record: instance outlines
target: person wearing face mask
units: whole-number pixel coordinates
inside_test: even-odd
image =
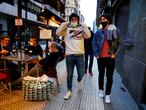
[[[36,37],[34,36],[32,36],[29,41],[29,45],[25,47],[26,51],[27,54],[38,55],[42,57],[43,53],[43,51],[40,45],[38,44],[37,43]]]
[[[38,54],[41,58],[43,56],[43,52],[42,47],[38,44],[37,43],[36,37],[34,36],[32,36],[29,41],[29,45],[25,47],[25,53],[29,55],[33,55],[38,56]],[[32,60],[29,64],[28,68],[30,69],[39,61],[37,60]]]
[[[48,47],[49,49],[49,53],[46,57],[41,59],[36,63],[34,67],[30,69],[27,75],[34,77],[36,77],[41,76],[45,74],[50,77],[56,78],[57,80],[57,73],[56,66],[59,61],[60,63],[60,57],[63,55],[59,52],[59,48],[57,43],[55,42],[51,42]],[[17,83],[22,81],[23,79],[23,77],[21,77],[15,82]],[[57,85],[59,86],[58,79],[57,81]]]
[[[84,73],[84,52],[85,54],[84,45],[84,39],[86,39],[90,38],[91,34],[90,31],[87,26],[79,21],[80,20],[79,16],[75,13],[72,13],[69,17],[69,22],[65,22],[60,25],[60,26],[56,31],[56,35],[64,37],[65,45],[65,55],[66,59],[67,73],[67,93],[64,97],[65,100],[69,99],[72,95],[72,87],[73,73],[75,65],[77,69],[78,79],[77,77],[78,85],[78,90],[81,90],[83,86],[82,84],[82,80]]]
[[[38,73],[39,71],[38,75],[41,76],[44,74],[48,75],[49,76],[57,78],[55,77],[57,77],[56,75],[58,74],[55,74],[54,73],[53,71],[55,71],[55,72],[56,73],[56,67],[56,63],[60,60],[58,59],[62,56],[61,55],[59,51],[58,44],[55,42],[51,42],[48,46],[49,50],[49,54],[44,58],[39,61],[28,73],[28,75],[33,76],[35,76],[36,78],[37,74],[37,70],[39,70]]]
[[[111,98],[110,97],[111,91],[113,80],[113,74],[115,66],[115,59],[117,55],[118,49],[120,42],[120,36],[119,31],[116,27],[115,25],[111,24],[112,23],[112,19],[110,15],[104,14],[100,16],[99,21],[100,19],[101,29],[97,30],[97,31],[94,36],[93,39],[92,43],[93,49],[94,54],[97,59],[98,65],[99,76],[98,77],[99,93],[99,97],[104,97],[104,82],[105,68],[106,70],[106,77],[107,79],[105,93],[105,101],[106,103],[110,103],[111,102]]]

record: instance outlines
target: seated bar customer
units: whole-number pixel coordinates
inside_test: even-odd
[[[38,76],[40,76],[44,74],[49,75],[47,76],[56,77],[54,78],[58,77],[55,75],[57,75],[56,68],[57,62],[58,62],[61,55],[57,46],[57,43],[55,42],[51,42],[49,45],[49,55],[45,56],[47,57],[39,61],[39,63],[38,63],[29,71],[28,75],[33,76],[37,76],[37,72],[38,72]]]
[[[11,80],[12,84],[11,82],[12,86],[12,87],[16,85],[15,84],[14,82],[21,77],[21,72],[20,72],[17,64],[12,62],[13,61],[5,60],[5,61],[4,63],[4,59],[0,59],[0,69],[1,69],[5,68],[3,67],[6,66],[6,68],[8,68],[10,70],[11,74]],[[0,40],[0,45],[1,43],[0,48],[0,58],[2,56],[6,56],[10,55],[10,51],[11,49],[9,45],[10,38],[8,37],[10,36],[3,36]],[[5,65],[3,64],[5,63]]]

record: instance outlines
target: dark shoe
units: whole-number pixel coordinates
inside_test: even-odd
[[[18,90],[22,89],[22,83],[17,83],[19,84],[13,85],[12,84],[11,89],[14,90]]]
[[[92,70],[89,72],[90,76],[93,76],[93,74]]]
[[[84,74],[87,74],[86,70],[84,70]]]

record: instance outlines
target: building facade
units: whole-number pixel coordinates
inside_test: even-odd
[[[69,17],[71,13],[77,13],[77,7],[78,3],[77,5],[77,0],[66,0],[65,3],[65,20],[68,21],[69,21]]]
[[[28,38],[33,35],[37,36],[35,37],[40,37],[40,30],[45,29],[49,30],[48,29],[52,30],[50,38],[55,36],[55,30],[61,23],[61,22],[65,21],[64,19],[65,15],[64,8],[65,10],[64,2],[65,4],[65,0],[55,0],[51,1],[41,0],[12,0],[7,2],[4,0],[2,0],[0,3],[0,31],[1,35],[7,34],[7,35],[11,36],[12,40],[14,39],[15,41],[18,37],[18,27],[15,22],[16,18],[18,18],[22,19],[22,25],[20,26],[21,34],[20,34],[22,42],[24,40],[28,41]]]
[[[145,52],[146,44],[146,17],[146,1],[144,0],[139,1],[133,0],[126,0],[128,1],[122,0],[98,0],[97,9],[97,17],[98,17],[103,13],[108,13],[112,15],[113,17],[113,23],[120,29],[121,33],[121,37],[122,41],[120,50],[118,54],[117,62],[116,67],[117,71],[120,73],[123,82],[134,99],[142,110],[144,110],[144,106],[146,105],[146,50]]]
[[[84,18],[80,11],[80,3],[79,5],[80,0],[66,0],[65,3],[65,20],[68,21],[69,21],[69,17],[71,13],[77,13],[79,15],[81,23],[82,22],[84,22]]]

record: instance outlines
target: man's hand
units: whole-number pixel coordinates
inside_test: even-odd
[[[66,29],[68,27],[69,23],[70,22],[64,22],[63,24],[62,22],[63,29]]]
[[[6,50],[2,50],[0,53],[4,55],[8,54],[10,52]]]
[[[37,65],[38,67],[42,67],[42,64],[41,66],[38,62]]]
[[[116,55],[113,54],[112,56],[111,54],[111,58],[116,58]]]

